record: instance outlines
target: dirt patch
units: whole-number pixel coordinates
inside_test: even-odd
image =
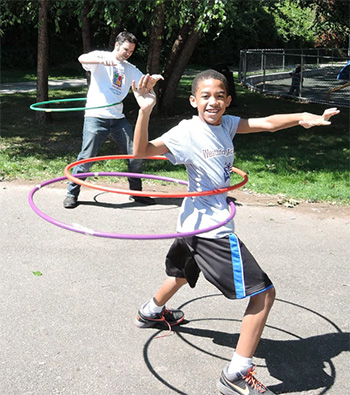
[[[304,200],[288,199],[280,195],[275,196],[273,195],[264,195],[242,190],[238,190],[228,195],[235,197],[237,205],[242,204],[246,205],[270,207],[273,208],[290,211],[290,213],[302,213],[324,218],[340,218],[345,219],[350,222],[350,206],[346,205],[339,205],[327,202],[317,203],[309,202]]]

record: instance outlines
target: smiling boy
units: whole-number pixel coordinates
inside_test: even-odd
[[[267,318],[275,298],[275,288],[266,273],[261,268],[247,248],[234,232],[234,222],[232,221],[219,228],[196,236],[175,239],[166,257],[166,279],[153,297],[139,309],[136,321],[137,326],[142,328],[160,325],[171,326],[181,323],[185,316],[181,310],[169,309],[164,305],[186,282],[193,288],[197,282],[200,272],[229,299],[237,299],[250,298],[242,322],[240,336],[231,361],[223,370],[216,386],[222,394],[229,395],[243,394],[250,395],[262,394],[269,395],[274,394],[255,378],[252,359],[266,323]],[[329,118],[340,112],[336,109],[327,109],[322,116],[308,113],[273,115],[268,117],[244,119],[234,116],[224,115],[226,109],[230,104],[231,98],[228,94],[227,80],[223,75],[213,70],[207,70],[197,75],[192,84],[192,93],[190,103],[197,111],[198,115],[189,120],[185,120],[160,137],[152,141],[148,141],[148,126],[151,113],[156,101],[154,92],[147,89],[148,76],[141,78],[138,88],[133,82],[133,91],[140,107],[134,135],[134,154],[136,158],[144,158],[156,155],[165,155],[174,164],[185,164],[188,175],[189,182],[188,191],[194,192],[224,188],[230,185],[229,172],[233,165],[234,157],[233,139],[236,133],[272,132],[298,125],[308,128],[313,126],[330,125]],[[177,232],[187,232],[215,225],[230,216],[226,194],[192,197],[186,197],[183,201],[178,220]]]

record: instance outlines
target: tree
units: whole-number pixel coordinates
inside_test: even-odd
[[[317,38],[317,43],[319,46],[323,46],[339,48],[346,48],[348,45],[348,38],[350,34],[350,28],[349,24],[350,14],[350,2],[347,0],[304,0],[314,8],[316,17],[315,18],[315,27]]]
[[[37,102],[48,101],[48,50],[49,46],[48,37],[48,14],[49,0],[39,0],[38,2],[39,10],[38,15],[39,19],[38,32],[38,44],[37,67],[37,91],[36,98]],[[51,114],[44,112],[38,111],[36,115],[37,119],[40,123],[45,123],[52,120]]]
[[[88,15],[90,11],[90,6],[89,1],[84,0],[81,25],[82,27],[82,37],[83,49],[83,53],[87,53],[91,51],[92,47],[91,35],[90,22]]]
[[[158,85],[158,111],[166,114],[170,111],[179,81],[189,62],[211,67],[216,63],[238,63],[240,48],[260,48],[295,45],[304,46],[310,37],[315,36],[319,45],[325,43],[329,46],[347,46],[349,11],[349,2],[345,0],[105,0],[101,1],[87,0],[47,0],[50,6],[46,13],[49,20],[47,31],[52,48],[48,56],[49,65],[59,65],[65,62],[77,61],[78,54],[95,49],[113,49],[116,35],[122,30],[128,30],[134,33],[140,42],[132,59],[136,64],[142,64],[147,60],[147,71],[151,73],[162,73],[166,80]],[[2,39],[2,59],[3,67],[13,68],[15,66],[33,67],[37,50],[33,35],[42,19],[38,17],[38,4],[45,3],[40,0],[0,0],[0,35]],[[40,61],[44,61],[44,48],[46,44],[42,42]],[[46,67],[44,62],[39,67]]]
[[[149,49],[147,63],[147,72],[151,74],[157,74],[161,72],[161,52],[164,34],[165,12],[165,7],[164,0],[160,0],[162,1],[157,1],[155,5],[153,18],[151,21],[151,27],[149,45]]]
[[[286,1],[276,3],[274,8],[275,12],[273,13],[278,36],[282,39],[285,44],[295,47],[310,47],[314,45],[315,41],[315,13],[313,7],[305,5],[301,6],[301,4],[294,0],[284,0]]]
[[[183,0],[179,1],[158,2],[154,8],[153,20],[158,21],[163,21],[163,12],[166,16],[167,36],[175,38],[172,46],[165,60],[163,71],[164,81],[159,83],[157,107],[157,111],[163,115],[167,115],[171,108],[178,84],[192,55],[194,50],[202,35],[206,33],[212,24],[216,24],[219,29],[224,24],[226,9],[230,7],[230,3],[223,0]],[[158,63],[161,56],[161,47],[154,44],[155,39],[160,40],[160,31],[153,29],[154,36],[151,36],[152,46],[152,54]],[[180,30],[175,31],[180,25]]]

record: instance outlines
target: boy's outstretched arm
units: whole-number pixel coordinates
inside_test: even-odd
[[[241,119],[238,128],[237,133],[245,133],[264,132],[266,131],[273,132],[299,125],[305,128],[310,128],[314,126],[321,126],[330,125],[331,123],[329,119],[340,112],[337,108],[331,108],[324,111],[323,115],[318,115],[306,112],[302,113],[282,114],[274,115],[262,118],[257,118]]]
[[[160,155],[168,152],[168,149],[160,139],[149,141],[148,134],[148,130],[149,122],[153,107],[156,103],[156,96],[154,91],[148,88],[150,76],[148,75],[142,77],[137,88],[134,80],[132,84],[132,89],[137,102],[140,107],[135,127],[133,147],[133,155],[137,158],[146,158],[151,156]]]

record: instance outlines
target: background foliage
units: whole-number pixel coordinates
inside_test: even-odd
[[[137,62],[145,62],[150,36],[155,7],[161,3],[165,10],[164,36],[162,52],[163,63],[168,54],[180,28],[194,17],[198,18],[195,28],[201,32],[201,38],[190,60],[190,64],[212,65],[219,61],[231,65],[238,64],[239,51],[244,48],[311,47],[318,45],[336,47],[347,47],[349,32],[349,1],[345,0],[209,0],[200,1],[190,0],[105,0],[101,1],[85,0],[50,0],[49,17],[49,56],[50,66],[56,66],[66,62],[76,62],[77,58],[83,51],[81,28],[84,5],[89,7],[88,17],[91,27],[93,48],[107,49],[113,29],[130,30],[139,38],[140,45],[133,59]],[[2,50],[2,68],[25,67],[31,69],[36,67],[38,15],[38,1],[18,0],[0,0],[0,30]]]

